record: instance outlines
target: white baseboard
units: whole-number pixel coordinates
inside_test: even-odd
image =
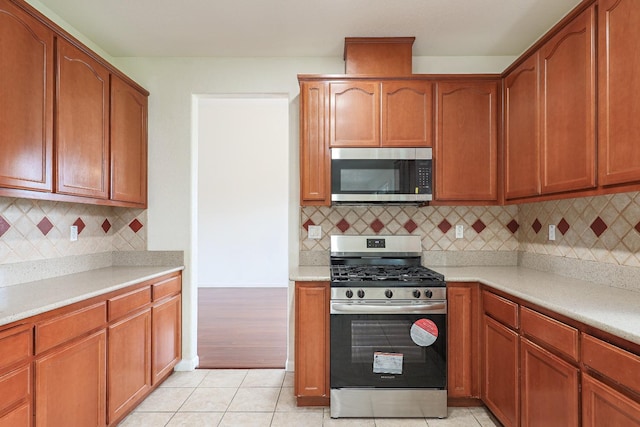
[[[200,357],[196,356],[194,358],[190,359],[185,359],[183,358],[174,368],[175,371],[192,371],[196,369],[199,365],[199,358]]]

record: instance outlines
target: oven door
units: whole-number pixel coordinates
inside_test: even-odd
[[[330,380],[331,388],[419,388],[446,389],[447,375],[446,351],[447,347],[446,326],[446,314],[364,314],[330,314],[331,343],[330,356]]]

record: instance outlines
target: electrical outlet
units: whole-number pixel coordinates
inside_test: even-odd
[[[552,224],[550,224],[548,230],[548,238],[551,242],[552,241],[556,240],[556,226]]]
[[[74,225],[73,225],[71,226],[70,227],[70,241],[77,241],[78,239],[78,227]]]
[[[308,230],[308,238],[311,239],[321,239],[322,237],[322,227],[319,225],[309,225]]]
[[[462,225],[456,225],[455,230],[455,235],[456,239],[462,239],[464,236],[464,226]]]

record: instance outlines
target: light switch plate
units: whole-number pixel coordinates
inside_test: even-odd
[[[552,224],[549,225],[548,234],[548,238],[551,242],[552,241],[556,240],[556,235],[555,230],[556,232],[556,226]]]
[[[455,230],[455,235],[456,239],[462,239],[464,236],[464,226],[462,225],[456,225]]]
[[[78,239],[78,227],[74,225],[73,225],[71,226],[70,227],[70,241],[77,241]]]
[[[322,237],[322,227],[319,225],[309,225],[308,228],[308,238],[311,239],[321,239]]]

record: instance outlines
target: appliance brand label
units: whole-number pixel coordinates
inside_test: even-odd
[[[428,319],[423,318],[416,321],[412,326],[410,332],[411,337],[414,343],[420,346],[426,347],[431,345],[437,340],[439,331],[436,324],[432,321]]]

